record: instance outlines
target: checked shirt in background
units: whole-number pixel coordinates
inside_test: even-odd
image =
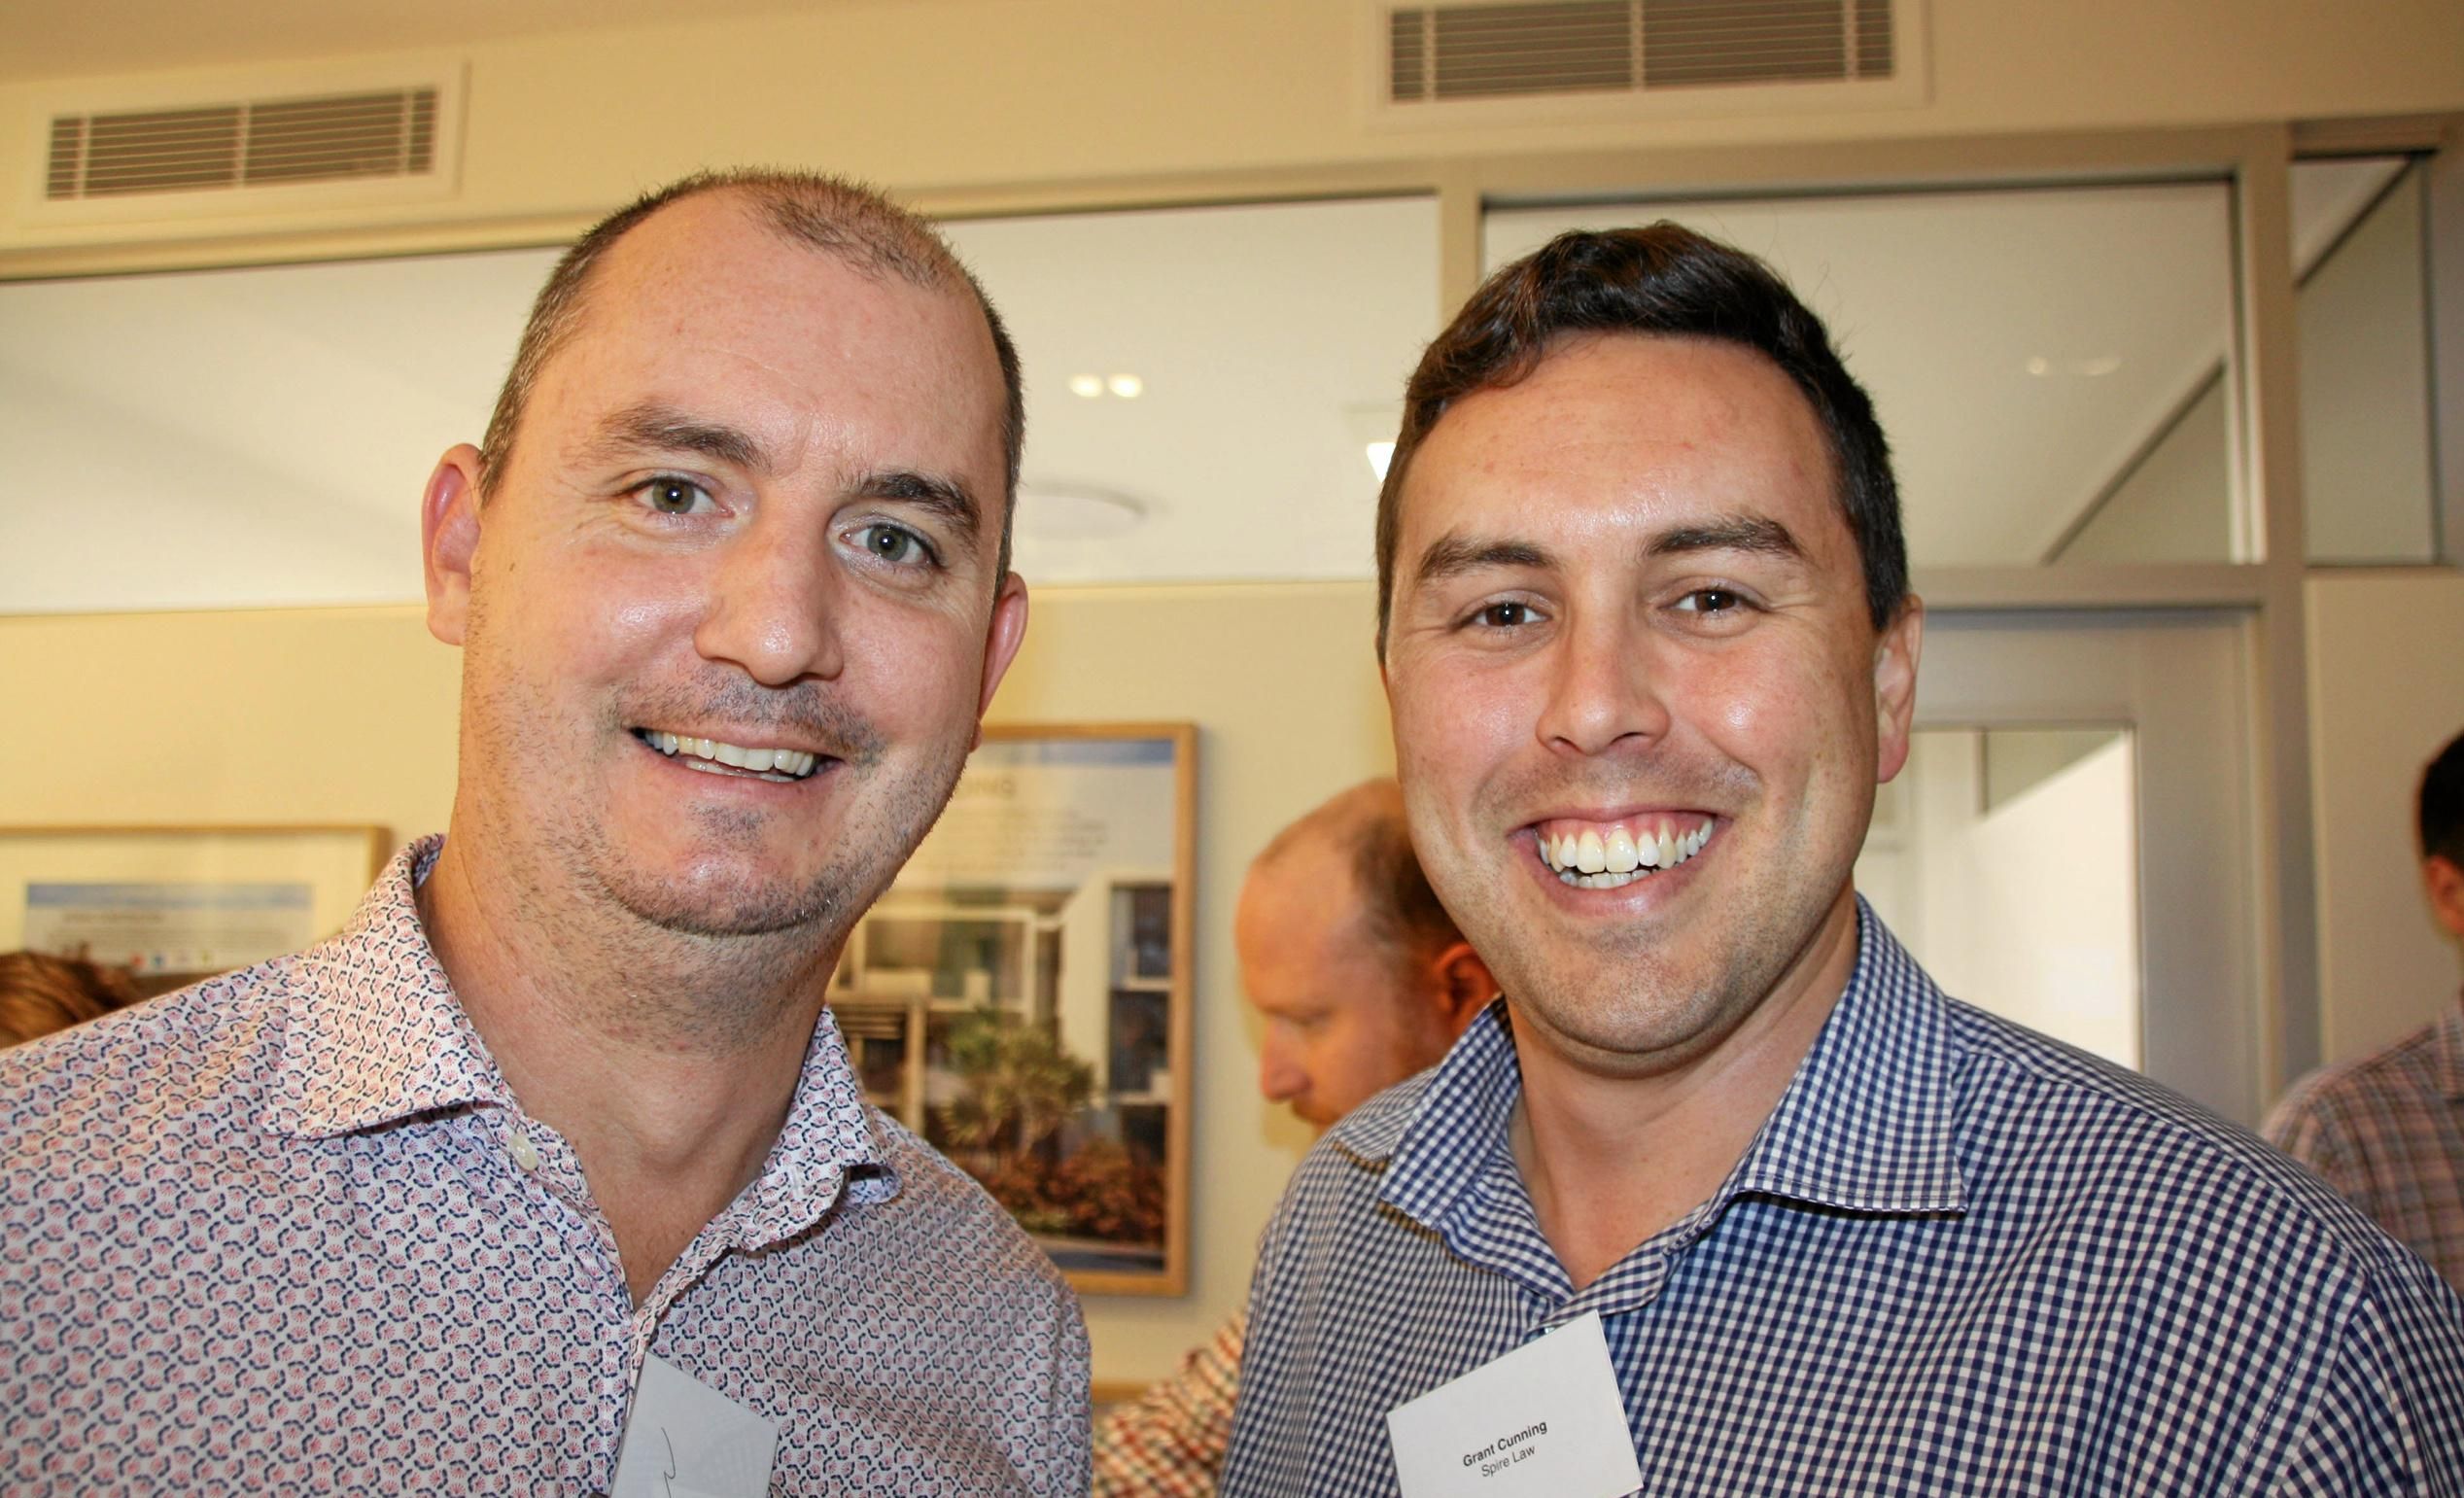
[[[2294,1162],[2155,1084],[1945,997],[1861,904],[1859,957],[1844,995],[1760,1134],[1715,1197],[1576,1294],[1539,1227],[1506,1139],[1521,1078],[1502,1006],[1481,1017],[1439,1068],[1390,1090],[1338,1124],[1304,1162],[1271,1222],[1253,1291],[1232,1447],[1221,1490],[1229,1498],[1322,1498],[1396,1491],[1384,1413],[1589,1310],[1601,1314],[1648,1494],[2464,1494],[2464,1300]]]
[[[2397,1238],[2416,1251],[2460,1291],[2464,1291],[2464,1005],[2453,1005],[2442,1020],[2367,1058],[2320,1071],[2296,1086],[2271,1114],[2262,1132],[2306,1164]]]

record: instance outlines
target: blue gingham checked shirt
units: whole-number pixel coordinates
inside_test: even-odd
[[[1860,954],[1847,991],[1759,1136],[1714,1197],[1576,1295],[1539,1227],[1507,1142],[1520,1076],[1503,1007],[1491,1008],[1437,1068],[1387,1092],[1339,1124],[1307,1158],[1271,1221],[1255,1281],[1232,1450],[1221,1489],[1230,1498],[1395,1493],[1384,1413],[1589,1310],[1602,1315],[1648,1493],[2464,1494],[2464,1301],[2314,1178],[2257,1140],[2153,1084],[1945,997],[1861,906]]]

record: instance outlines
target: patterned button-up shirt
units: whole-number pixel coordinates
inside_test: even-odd
[[[1486,1014],[1435,1070],[1391,1090],[1340,1123],[1305,1161],[1273,1219],[1256,1279],[1225,1494],[1236,1497],[1394,1493],[1384,1413],[1589,1310],[1602,1317],[1648,1494],[2336,1494],[2464,1492],[2464,1302],[2306,1170],[2159,1087],[1943,996],[1866,910],[1849,987],[1757,1138],[1714,1197],[1577,1293],[1541,1231],[1507,1139],[1521,1078],[1503,1011]]]
[[[2444,1019],[2365,1059],[2316,1072],[2294,1088],[2272,1113],[2262,1132],[2309,1167],[2396,1237],[2422,1255],[2454,1286],[2464,1291],[2464,1006],[2450,1007]]]
[[[779,1425],[774,1489],[801,1493],[1078,1494],[1087,1482],[1088,1345],[1074,1297],[1008,1216],[936,1154],[865,1104],[834,1025],[818,1025],[783,1128],[758,1177],[701,1233],[641,1306],[632,1304],[611,1232],[567,1141],[523,1111],[457,1002],[422,930],[411,892],[440,845],[432,839],[399,856],[339,937],[0,1056],[0,1487],[14,1493],[270,1491],[586,1493],[610,1486],[631,1392],[648,1351]]]
[[[1186,1354],[1178,1373],[1147,1389],[1137,1400],[1110,1411],[1096,1422],[1093,1435],[1093,1498],[1207,1498],[1214,1493],[1230,1441],[1243,1338],[1244,1314],[1236,1313],[1226,1320],[1209,1341]]]

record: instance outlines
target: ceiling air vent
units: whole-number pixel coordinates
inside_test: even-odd
[[[53,116],[46,182],[46,199],[60,201],[377,178],[423,177],[436,171],[439,90],[429,87],[153,110]]]
[[[1894,32],[1893,0],[1494,0],[1480,3],[1395,8],[1386,14],[1386,94],[1389,105],[1420,105],[1521,95],[1646,95],[1715,86],[1866,85],[1899,79],[1905,58]]]

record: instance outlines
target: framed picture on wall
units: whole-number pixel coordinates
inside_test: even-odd
[[[150,996],[311,945],[341,928],[391,853],[390,834],[380,825],[0,827],[0,951],[26,949],[87,958],[129,969],[141,993]]]
[[[984,1183],[1085,1293],[1177,1295],[1186,1290],[1196,740],[1194,724],[989,725],[944,815],[882,900],[857,924],[831,981],[831,1005],[869,1097]]]

